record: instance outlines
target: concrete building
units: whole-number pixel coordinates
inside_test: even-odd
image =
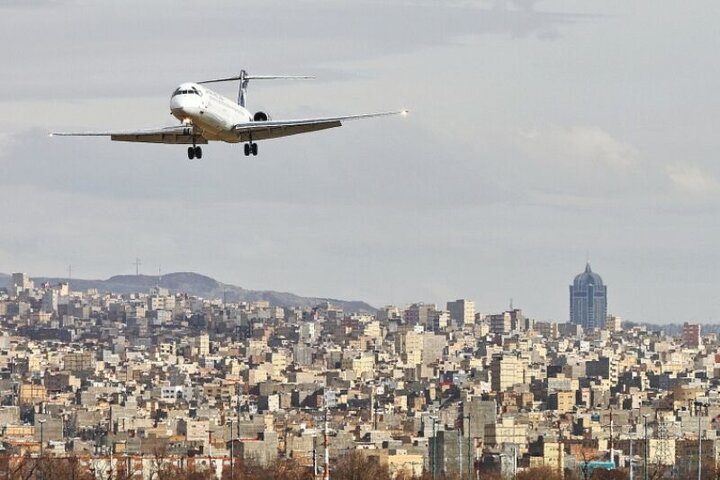
[[[473,301],[462,299],[458,299],[458,300],[447,302],[446,306],[448,313],[449,311],[451,321],[456,322],[456,324],[461,326],[474,323],[475,311],[475,306]]]
[[[490,332],[497,335],[501,335],[510,333],[512,329],[512,320],[511,316],[509,312],[502,312],[504,313],[488,315],[485,320],[489,323]]]
[[[514,355],[501,355],[494,357],[490,365],[492,390],[496,392],[502,392],[511,389],[516,385],[525,384],[525,362]]]
[[[692,324],[685,322],[682,329],[682,339],[683,345],[689,348],[697,348],[701,343],[701,326],[698,324]]]

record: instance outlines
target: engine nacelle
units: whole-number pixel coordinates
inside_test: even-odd
[[[270,115],[265,112],[259,111],[255,113],[253,117],[253,121],[267,121],[271,119]]]

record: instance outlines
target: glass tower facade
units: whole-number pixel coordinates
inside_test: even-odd
[[[604,285],[601,277],[592,271],[589,263],[587,263],[585,271],[574,278],[573,284],[569,286],[570,296],[570,322],[582,326],[584,330],[591,330],[597,328],[604,328],[607,316],[607,286]]]

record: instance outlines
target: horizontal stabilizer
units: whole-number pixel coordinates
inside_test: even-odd
[[[314,79],[314,76],[290,76],[268,75],[241,75],[243,74],[235,76],[215,79],[200,81],[196,83],[200,84],[217,83],[221,82],[234,81],[259,80],[286,79]]]

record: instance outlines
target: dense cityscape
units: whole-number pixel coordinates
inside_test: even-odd
[[[128,294],[74,290],[68,282],[36,284],[27,274],[15,273],[0,296],[0,400],[0,474],[10,478],[50,477],[53,469],[37,467],[53,459],[72,459],[77,470],[93,478],[169,478],[162,473],[191,470],[210,478],[249,478],[247,468],[272,468],[283,462],[308,478],[347,478],[348,459],[382,469],[389,478],[513,478],[530,473],[536,478],[655,478],[689,476],[715,478],[720,446],[715,419],[720,415],[718,336],[702,334],[699,324],[685,324],[679,337],[627,324],[608,312],[608,288],[589,265],[571,283],[568,322],[536,321],[520,309],[484,313],[469,299],[449,300],[444,308],[422,303],[352,313],[326,301],[311,308],[285,307],[265,301],[238,303],[169,291],[160,281],[151,291]]]

